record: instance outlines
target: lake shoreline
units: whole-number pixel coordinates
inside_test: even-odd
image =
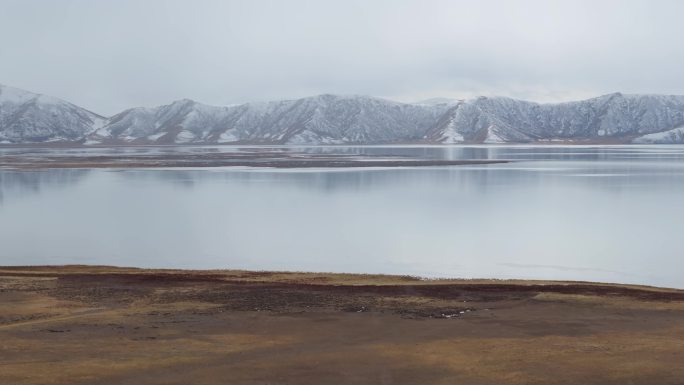
[[[385,156],[348,153],[337,154],[294,152],[284,151],[284,148],[240,148],[236,151],[228,152],[215,151],[199,152],[142,153],[101,154],[95,155],[75,155],[67,153],[23,153],[3,155],[2,168],[12,170],[92,168],[93,169],[113,168],[122,169],[147,168],[204,168],[227,167],[249,167],[287,169],[312,168],[372,168],[451,166],[496,164],[511,162],[504,159],[419,159],[394,155]]]
[[[22,157],[4,156],[2,168],[8,170],[65,169],[105,169],[109,168],[122,169],[149,168],[200,168],[233,167],[269,168],[282,169],[329,168],[375,168],[455,166],[472,165],[481,165],[510,163],[510,160],[423,160],[345,159],[317,159],[313,157],[306,159],[263,159],[256,157],[249,159],[226,156],[214,157],[210,156],[194,157],[186,157],[180,156],[168,157],[162,156],[139,159],[124,156],[120,157],[95,157],[51,158],[47,157],[27,160]]]
[[[674,384],[682,378],[681,355],[684,344],[684,291],[644,286],[577,282],[509,280],[429,280],[408,276],[220,270],[145,269],[74,265],[70,266],[0,267],[0,336],[4,340],[2,382],[16,384],[136,383],[141,384],[178,383],[209,384],[217,378],[229,378],[234,385],[284,382],[341,384],[378,382],[389,375],[393,384],[464,382],[468,383],[643,384]]]

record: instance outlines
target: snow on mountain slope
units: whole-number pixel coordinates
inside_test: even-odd
[[[638,144],[680,144],[684,143],[684,126],[663,132],[659,132],[648,134],[636,138],[631,142]]]
[[[428,132],[427,137],[435,141],[445,143],[466,141],[471,142],[530,142],[538,140],[563,139],[567,140],[590,139],[603,139],[628,140],[632,137],[657,132],[665,131],[684,124],[684,96],[646,95],[625,95],[616,93],[582,101],[550,104],[541,104],[500,97],[490,98],[482,97],[454,105]]]
[[[37,94],[11,87],[0,85],[0,143],[22,143],[64,141],[80,141],[86,135],[105,124],[105,118],[67,102],[56,98]]]
[[[302,99],[246,104],[228,107],[208,106],[188,100],[177,101],[169,105],[153,108],[136,108],[125,111],[111,118],[108,124],[89,137],[89,141],[112,142],[123,141],[169,143],[260,143],[278,144],[291,143],[306,144],[341,143],[381,143],[418,140],[423,136],[425,128],[440,116],[447,107],[424,107],[362,96],[321,95]]]
[[[481,97],[473,100],[461,102],[450,108],[436,124],[428,130],[426,137],[434,141],[444,143],[458,143],[462,142],[479,143],[522,142],[531,141],[530,137],[519,132],[515,125],[522,119],[516,116],[512,116],[512,111],[521,109],[528,103],[505,98],[491,98]]]
[[[365,96],[321,95],[299,99],[226,106],[211,106],[185,99],[154,108],[132,108],[106,119],[62,100],[36,94],[10,87],[0,86],[0,143],[69,142],[83,141],[87,144],[150,143],[346,144],[405,143],[495,143],[549,141],[597,141],[621,143],[684,143],[684,96],[611,94],[576,102],[542,104],[502,97],[481,97],[469,100],[447,101],[440,99],[413,104],[402,103]]]
[[[428,107],[394,102],[375,98],[361,96],[345,97],[329,95],[322,95],[316,97],[303,99],[302,106],[304,110],[300,117],[307,118],[295,124],[301,129],[292,131],[293,135],[287,138],[287,142],[306,143],[308,137],[320,138],[329,142],[348,143],[387,143],[403,141],[407,142],[420,140],[424,136],[425,128],[437,119],[446,110],[446,106],[432,106]]]
[[[153,108],[133,108],[122,112],[110,118],[107,124],[93,133],[87,138],[91,142],[154,142],[158,143],[195,142],[209,141],[211,133],[222,128],[222,122],[230,116],[231,108],[208,106],[185,99],[167,105]]]

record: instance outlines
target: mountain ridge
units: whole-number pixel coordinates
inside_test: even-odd
[[[468,143],[602,142],[607,143],[684,143],[684,96],[674,95],[612,93],[584,100],[555,103],[540,103],[499,96],[485,96],[464,100],[436,98],[416,103],[404,103],[370,96],[324,94],[302,98],[221,106],[208,105],[189,99],[181,99],[157,107],[132,107],[107,118],[60,99],[0,85],[0,144],[56,143],[111,144],[365,144],[420,143],[431,144]]]
[[[85,132],[106,124],[106,118],[90,111],[58,98],[39,94],[0,84],[0,143],[32,143],[68,141],[81,141]]]

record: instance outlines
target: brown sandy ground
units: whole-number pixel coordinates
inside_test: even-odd
[[[0,267],[0,385],[41,384],[533,384],[647,384],[651,385],[684,384],[684,291],[634,286],[560,282],[465,280],[428,281],[410,277],[338,274],[155,270],[88,266],[58,267]]]

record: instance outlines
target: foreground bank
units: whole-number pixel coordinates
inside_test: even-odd
[[[411,277],[333,274],[224,271],[141,270],[106,267],[72,266],[64,267],[0,267],[0,363],[0,384],[214,384],[218,382],[237,384],[291,383],[304,384],[357,384],[376,383],[399,384],[679,384],[684,376],[684,291],[657,288],[583,283],[524,281],[423,280]]]

